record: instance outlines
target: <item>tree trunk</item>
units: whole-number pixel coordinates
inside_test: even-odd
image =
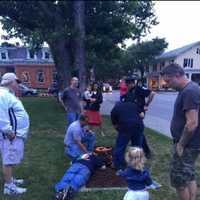
[[[75,36],[74,41],[75,54],[74,55],[74,65],[75,69],[79,69],[80,91],[81,90],[82,92],[85,88],[86,84],[86,78],[85,59],[85,20],[84,22],[85,14],[85,4],[84,0],[77,0],[73,2],[74,21]]]
[[[60,89],[65,87],[69,85],[71,77],[71,59],[69,51],[69,42],[65,40],[67,39],[61,38],[53,42],[50,42],[49,45],[52,53],[59,79],[58,83]]]

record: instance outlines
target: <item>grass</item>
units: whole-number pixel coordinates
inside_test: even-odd
[[[63,149],[63,140],[65,132],[65,113],[61,106],[56,102],[54,98],[29,98],[23,98],[24,105],[30,116],[31,122],[31,129],[29,137],[26,144],[24,161],[20,166],[16,168],[16,173],[18,177],[22,177],[26,179],[26,183],[25,185],[28,189],[27,193],[14,199],[29,200],[48,200],[52,199],[54,185],[62,176],[69,165],[69,161],[64,154]],[[160,183],[163,185],[159,191],[151,191],[151,199],[158,200],[173,200],[177,199],[174,189],[170,187],[169,180],[169,167],[170,149],[171,145],[169,139],[156,133],[156,132],[146,128],[146,133],[148,141],[153,151],[153,158],[147,164],[151,171],[152,176]],[[124,191],[105,191],[101,192],[93,192],[79,193],[74,200],[118,200],[123,199]],[[97,145],[114,145],[116,133],[112,127],[109,117],[104,117],[104,128],[106,133],[106,137],[103,137],[97,132]],[[13,198],[3,196],[1,191],[0,196],[0,200],[8,200]],[[3,187],[2,179],[0,179],[0,189],[3,190],[2,185]],[[200,172],[200,166],[198,162],[198,172]],[[200,200],[200,194],[198,196]]]

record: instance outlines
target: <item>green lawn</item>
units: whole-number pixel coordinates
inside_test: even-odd
[[[24,195],[14,199],[31,200],[48,200],[52,199],[53,191],[54,193],[53,187],[56,182],[60,179],[69,164],[69,160],[64,156],[63,147],[63,142],[65,126],[65,113],[61,106],[52,98],[24,98],[23,103],[29,114],[31,119],[31,131],[28,140],[26,144],[25,159],[22,165],[15,170],[18,177],[25,178],[26,182],[25,186],[28,188],[28,192]],[[177,200],[174,189],[169,186],[169,179],[168,174],[169,170],[170,144],[170,140],[167,138],[158,134],[152,130],[146,129],[146,134],[154,155],[151,161],[147,163],[151,170],[152,176],[164,186],[158,191],[151,191],[151,199],[158,200]],[[119,200],[123,198],[124,192],[120,191],[107,191],[105,192],[95,192],[79,193],[75,199],[76,200]],[[106,133],[106,137],[103,137],[97,134],[97,145],[113,145],[116,134],[108,117],[104,117],[104,126]],[[0,199],[7,200],[12,198],[3,196],[1,191]],[[2,179],[0,179],[0,188],[2,192]],[[199,164],[198,162],[198,171],[200,171]],[[199,198],[200,200],[200,193]]]

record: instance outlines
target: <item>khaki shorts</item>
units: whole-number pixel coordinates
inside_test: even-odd
[[[187,186],[189,182],[195,180],[195,162],[200,152],[200,150],[189,148],[185,148],[182,156],[180,158],[177,154],[175,149],[175,145],[174,144],[173,151],[173,155],[171,163],[170,177],[171,185],[176,188],[183,187]]]
[[[4,139],[0,141],[0,148],[1,152],[2,160],[3,165],[15,165],[19,164],[23,160],[24,154],[24,140],[20,138],[16,138],[11,142],[10,140],[6,139]]]

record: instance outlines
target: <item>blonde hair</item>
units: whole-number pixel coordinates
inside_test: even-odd
[[[125,156],[125,159],[128,165],[129,166],[136,169],[141,170],[143,170],[145,161],[145,156],[142,148],[136,147],[129,147],[129,148]]]

